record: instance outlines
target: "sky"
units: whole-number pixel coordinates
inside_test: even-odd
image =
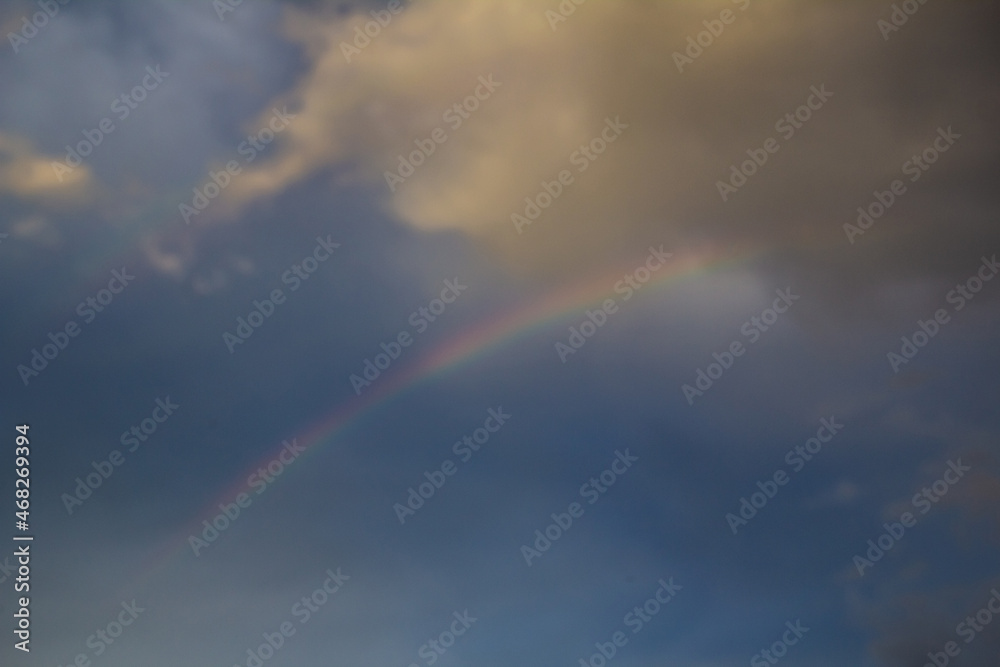
[[[997,3],[986,2],[524,0],[323,2],[13,0],[0,6],[0,415],[4,432],[0,572],[3,666],[296,667],[769,665],[899,667],[995,665],[1000,654],[1000,392],[997,385],[1000,272]]]

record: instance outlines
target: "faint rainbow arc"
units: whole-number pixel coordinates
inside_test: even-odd
[[[441,344],[398,373],[382,379],[369,391],[339,407],[296,435],[284,440],[300,439],[306,449],[299,458],[306,456],[333,442],[337,436],[371,412],[424,381],[444,374],[510,343],[534,331],[613,297],[613,287],[629,269],[603,273],[597,278],[554,290],[542,298],[506,312],[501,316],[473,326]],[[180,539],[171,538],[152,560],[155,564],[144,570],[143,580],[149,578],[169,565],[182,552],[191,548],[188,540],[191,535],[200,535],[203,522],[219,514],[219,504],[230,502],[239,494],[248,491],[247,478],[275,458],[281,447],[276,447],[251,465],[232,483],[224,487],[188,525]],[[693,275],[698,275],[736,265],[746,260],[748,255],[732,256],[712,251],[691,254],[672,260],[666,271],[654,275],[643,289],[671,284]]]

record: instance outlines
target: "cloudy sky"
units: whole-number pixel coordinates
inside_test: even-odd
[[[0,579],[4,665],[474,667],[786,665],[892,667],[997,665],[1000,644],[1000,479],[998,398],[1000,271],[997,4],[990,2],[605,1],[535,0],[317,2],[11,0],[0,7],[0,336],[4,445]],[[28,453],[28,515],[14,516],[17,454]],[[31,535],[29,590],[17,590],[16,536]],[[30,596],[30,653],[13,632],[22,596]]]

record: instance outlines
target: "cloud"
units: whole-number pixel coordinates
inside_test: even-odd
[[[56,160],[37,154],[28,141],[19,137],[0,132],[0,191],[22,198],[53,205],[77,205],[90,201],[95,194],[95,180],[86,165],[81,165],[73,170],[58,174],[51,164]]]
[[[639,243],[716,237],[741,246],[791,249],[799,260],[827,270],[855,269],[849,282],[868,279],[856,269],[878,252],[883,266],[903,274],[929,265],[939,269],[957,267],[959,249],[975,255],[982,243],[1000,242],[990,216],[996,207],[981,169],[997,146],[988,118],[999,106],[994,61],[970,58],[967,49],[989,9],[968,5],[934,17],[932,7],[887,44],[876,28],[880,10],[846,3],[752,3],[744,12],[735,3],[587,3],[552,29],[538,2],[494,0],[465,5],[429,0],[409,5],[357,52],[344,53],[370,16],[287,8],[286,36],[304,46],[310,66],[296,88],[279,100],[300,111],[279,145],[226,192],[228,215],[316,173],[338,173],[341,181],[370,183],[396,217],[422,230],[456,229],[487,241],[517,266],[557,270],[604,258],[633,238]],[[874,190],[886,188],[907,158],[934,140],[938,127],[953,125],[963,138],[896,206],[895,217],[850,246],[843,230]],[[716,184],[769,137],[779,138],[775,122],[805,103],[813,86],[825,85],[833,95],[808,123],[780,142],[780,149],[727,203],[722,201]],[[511,219],[565,168],[574,182],[519,236]],[[392,192],[384,176],[438,127],[448,138]],[[569,161],[573,152],[600,135],[605,119],[619,117],[629,128],[582,172]],[[734,21],[680,73],[675,56],[725,8],[734,11]],[[502,85],[454,130],[444,120],[445,111],[474,92],[479,75],[492,75]],[[948,221],[947,245],[957,252],[941,256],[943,215]],[[833,248],[844,256],[818,263],[815,256]]]

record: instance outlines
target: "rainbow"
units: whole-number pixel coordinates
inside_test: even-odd
[[[298,458],[303,458],[333,443],[347,429],[385,405],[421,384],[442,376],[484,357],[533,332],[570,317],[578,317],[584,309],[596,306],[613,295],[614,284],[637,266],[636,262],[620,270],[607,272],[595,278],[555,290],[538,299],[471,327],[445,342],[394,374],[380,376],[371,387],[355,399],[347,402],[288,439],[295,439],[306,449]],[[274,459],[281,450],[279,445],[239,475],[213,498],[183,532],[168,540],[153,560],[155,564],[144,571],[148,577],[164,568],[190,547],[188,537],[200,534],[205,520],[210,520],[218,514],[220,503],[232,503],[237,495],[248,491],[247,478],[255,471]],[[659,270],[636,296],[648,295],[652,287],[672,284],[690,277],[737,265],[746,258],[712,251],[692,252],[679,258],[675,255],[664,268]]]

